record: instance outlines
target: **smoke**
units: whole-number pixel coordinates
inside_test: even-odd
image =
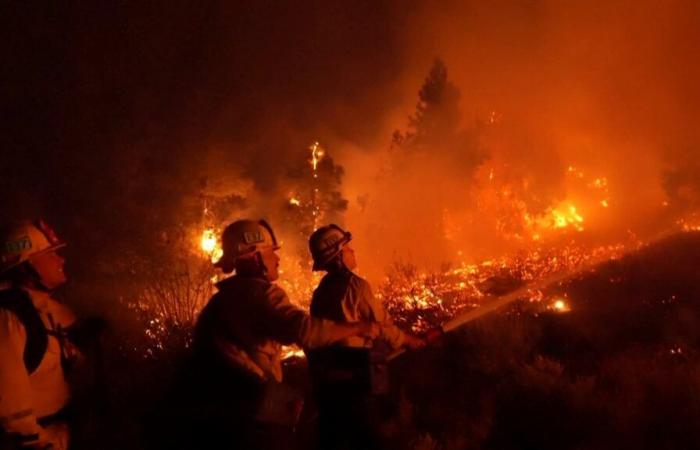
[[[700,71],[697,57],[700,11],[694,2],[609,2],[602,6],[585,2],[452,2],[439,8],[425,5],[411,17],[411,25],[401,37],[402,59],[406,64],[402,79],[404,96],[403,115],[394,118],[395,128],[405,127],[422,82],[435,55],[444,60],[451,81],[460,91],[461,128],[478,131],[475,121],[486,125],[477,139],[490,157],[485,164],[495,169],[495,178],[508,177],[507,188],[521,191],[522,211],[535,215],[566,201],[576,205],[587,234],[603,239],[619,239],[629,230],[642,235],[670,225],[669,202],[677,215],[697,204],[696,175],[698,130],[692,123],[697,114],[700,89],[694,81]],[[435,189],[455,167],[447,163],[427,169],[425,191],[451,197],[444,205],[461,201],[465,211],[450,206],[450,217],[430,208],[442,200],[416,197],[405,185],[392,187],[410,197],[397,209],[412,211],[412,218],[401,217],[401,225],[388,234],[398,243],[388,250],[420,263],[441,259],[458,262],[457,250],[468,257],[484,257],[507,248],[489,210],[473,214],[478,209],[462,191]],[[449,252],[440,246],[436,230],[427,231],[425,221],[459,225]],[[453,181],[484,187],[478,180],[452,176]],[[379,208],[388,220],[395,220],[390,203]],[[375,239],[366,248],[387,247],[386,240]],[[368,220],[370,229],[379,229],[376,220]],[[367,186],[369,175],[354,182]],[[516,240],[510,243],[511,248],[527,244]],[[376,190],[370,197],[384,195],[386,190]],[[364,220],[355,217],[353,222],[361,227]],[[372,166],[366,160],[358,166]]]
[[[81,261],[76,271],[94,274],[98,259],[119,258],[125,249],[147,252],[168,230],[201,222],[204,204],[214,205],[216,219],[223,221],[244,215],[269,218],[282,234],[292,235],[287,202],[308,162],[308,145],[318,140],[327,150],[340,174],[327,189],[342,205],[326,218],[352,228],[362,269],[378,277],[394,258],[430,265],[484,257],[525,244],[502,236],[523,234],[522,225],[498,219],[515,211],[539,217],[566,201],[577,205],[587,230],[613,234],[646,227],[669,214],[665,201],[679,214],[697,202],[698,116],[700,105],[699,75],[700,7],[694,2],[571,2],[514,0],[489,2],[353,2],[308,1],[247,4],[231,2],[148,4],[134,3],[42,9],[21,3],[10,8],[5,52],[14,64],[2,89],[9,131],[3,134],[2,180],[4,215],[43,215],[68,236],[71,261]],[[451,99],[440,114],[443,128],[424,141],[415,136],[421,93],[436,58],[443,60]],[[604,177],[605,191],[588,186]],[[515,194],[504,202],[503,186]],[[398,129],[404,144],[391,140]]]

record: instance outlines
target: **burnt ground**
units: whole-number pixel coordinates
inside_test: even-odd
[[[557,314],[532,304],[520,304],[475,321],[421,351],[407,354],[391,363],[392,391],[382,408],[378,422],[387,449],[449,450],[464,449],[700,449],[700,320],[700,232],[674,236],[623,259],[607,263],[563,286],[552,287],[550,293],[566,292],[571,311]],[[144,436],[153,434],[154,418],[160,414],[155,406],[163,394],[178,395],[168,388],[183,359],[181,347],[162,353],[159,358],[146,359],[122,350],[118,357],[105,358],[106,370],[100,397],[90,393],[91,407],[82,409],[82,428],[78,434],[79,448],[146,448]],[[315,423],[312,405],[306,410],[298,433],[301,448],[313,448]],[[298,361],[287,366],[288,381],[308,390],[305,363]]]

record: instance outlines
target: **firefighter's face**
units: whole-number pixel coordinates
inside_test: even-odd
[[[260,254],[262,264],[265,270],[265,277],[270,281],[276,281],[279,277],[279,265],[280,259],[275,250],[271,249],[266,249],[268,250],[261,251]]]
[[[357,264],[354,250],[347,243],[342,249],[342,260],[345,267],[350,270],[354,270],[357,266]]]
[[[55,251],[35,255],[29,258],[30,263],[37,273],[39,275],[42,285],[48,289],[53,289],[58,287],[66,282],[67,278],[64,271],[64,267],[65,259]]]

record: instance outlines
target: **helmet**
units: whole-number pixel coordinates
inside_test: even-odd
[[[309,239],[309,246],[313,261],[313,271],[317,271],[321,270],[340,253],[342,249],[352,238],[351,233],[343,230],[337,225],[331,224],[320,228],[313,232]]]
[[[40,219],[36,221],[23,221],[15,223],[4,229],[0,234],[0,272],[6,271],[26,261],[33,256],[54,251],[60,248],[65,247],[66,243],[60,240],[51,227],[47,223]]]
[[[226,273],[231,272],[236,261],[240,258],[249,257],[263,250],[268,249],[276,250],[280,248],[273,231],[269,224],[263,220],[256,221],[244,219],[233,222],[224,229],[222,236],[222,242],[223,256],[213,265],[220,268]]]

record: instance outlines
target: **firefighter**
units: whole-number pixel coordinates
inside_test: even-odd
[[[340,323],[318,318],[311,318],[306,312],[291,304],[285,292],[273,282],[278,279],[279,257],[277,253],[279,247],[272,229],[265,221],[239,220],[227,226],[222,235],[223,257],[215,264],[225,273],[236,273],[217,284],[218,291],[210,300],[201,313],[196,324],[193,344],[197,362],[204,380],[199,390],[199,397],[206,400],[209,409],[199,414],[200,433],[193,439],[199,448],[206,448],[209,443],[219,448],[288,448],[291,444],[290,431],[300,411],[300,401],[282,381],[281,345],[297,344],[307,349],[331,344],[354,336],[375,337],[379,332],[378,325],[368,322]]]
[[[310,236],[309,246],[313,261],[313,270],[327,272],[314,292],[311,305],[311,317],[349,323],[372,321],[380,324],[382,333],[379,339],[357,336],[348,337],[333,347],[308,352],[310,366],[320,413],[320,445],[323,450],[345,448],[366,450],[376,448],[378,444],[371,424],[375,394],[386,393],[388,378],[386,371],[386,352],[404,347],[415,349],[423,347],[425,343],[421,338],[405,333],[395,326],[381,303],[373,294],[368,282],[353,272],[357,265],[354,251],[350,246],[351,234],[333,223],[318,229]]]
[[[70,392],[66,377],[65,368],[79,353],[67,339],[68,331],[76,320],[69,308],[56,301],[52,296],[53,290],[65,283],[64,259],[57,251],[66,245],[44,221],[34,222],[25,221],[9,227],[3,232],[0,251],[0,421],[2,428],[0,448],[19,448],[65,450],[69,444],[69,432],[66,415]]]

